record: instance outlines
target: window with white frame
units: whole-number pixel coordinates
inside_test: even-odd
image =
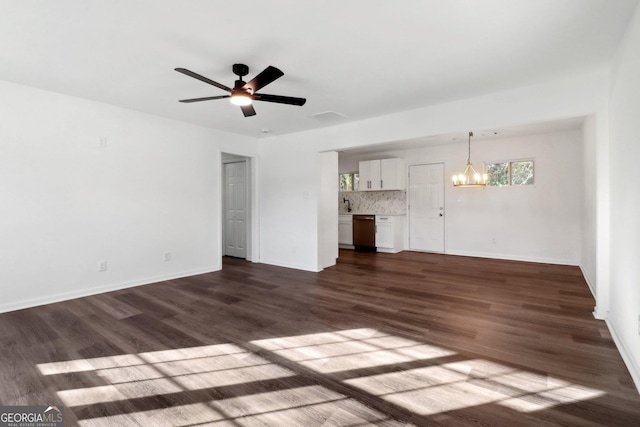
[[[339,191],[357,191],[359,182],[359,176],[358,172],[352,172],[348,173],[343,173],[339,175]]]
[[[485,163],[485,171],[488,176],[487,186],[518,186],[533,185],[535,181],[534,174],[534,160],[519,160],[517,161],[512,161],[492,163]]]

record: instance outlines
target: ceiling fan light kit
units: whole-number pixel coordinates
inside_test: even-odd
[[[230,102],[235,105],[240,106],[245,106],[250,105],[252,104],[252,100],[249,94],[235,94],[230,97]]]
[[[282,71],[275,67],[269,66],[247,83],[241,79],[249,73],[249,67],[244,64],[234,64],[232,68],[233,73],[238,76],[233,89],[184,68],[176,68],[175,70],[181,73],[226,91],[231,95],[224,95],[180,100],[180,102],[187,103],[229,98],[231,103],[240,107],[245,117],[255,116],[256,112],[252,105],[252,101],[260,101],[278,103],[301,106],[305,104],[306,99],[286,96],[262,94],[257,92],[264,87],[284,75]]]
[[[467,162],[466,167],[463,173],[458,174],[454,174],[452,179],[454,187],[485,187],[488,180],[488,175],[484,174],[480,175],[474,168],[470,160],[470,142],[473,132],[469,132],[468,145],[468,158]]]

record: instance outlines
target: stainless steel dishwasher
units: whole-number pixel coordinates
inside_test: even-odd
[[[376,251],[375,240],[375,215],[353,215],[353,245],[355,246],[355,250],[362,251]]]

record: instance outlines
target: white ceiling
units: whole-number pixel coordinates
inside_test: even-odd
[[[263,128],[281,134],[348,122],[564,77],[609,64],[638,0],[404,0],[395,2],[380,0],[254,0],[236,1],[120,0],[100,1],[74,0],[0,0],[0,79],[108,103],[239,134],[259,137]],[[286,75],[260,91],[264,93],[304,97],[309,101],[302,107],[255,102],[257,116],[246,118],[227,99],[182,105],[177,99],[221,95],[225,92],[174,71],[177,66],[187,68],[228,86],[233,86],[232,64],[239,62],[250,65],[249,79],[270,64],[281,69]],[[342,114],[323,120],[312,116],[326,111]]]

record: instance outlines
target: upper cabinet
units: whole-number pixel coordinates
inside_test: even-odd
[[[406,190],[406,169],[404,159],[385,159],[381,160],[381,190]]]
[[[363,161],[359,162],[359,191],[365,191],[380,190],[381,172],[381,160],[373,160],[371,161]]]
[[[359,191],[399,190],[406,190],[405,163],[403,159],[394,158],[388,159],[365,161],[359,162]]]

